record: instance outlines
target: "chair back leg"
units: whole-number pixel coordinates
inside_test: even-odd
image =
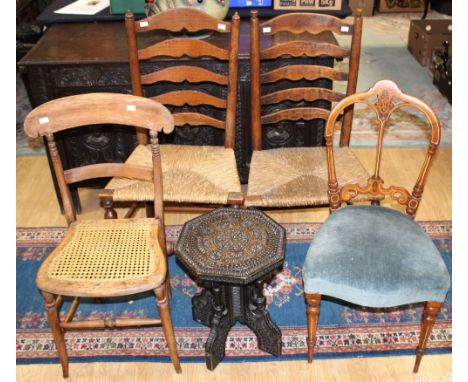
[[[69,374],[68,367],[69,363],[68,358],[64,337],[64,333],[59,323],[59,319],[58,312],[55,299],[53,294],[42,291],[43,296],[45,301],[47,316],[51,329],[57,350],[62,368],[63,374],[63,378],[67,378]]]
[[[427,301],[423,313],[419,344],[416,350],[416,359],[413,371],[414,373],[418,373],[419,366],[427,347],[427,342],[433,327],[436,320],[436,316],[440,311],[442,304],[441,302]]]
[[[173,364],[174,368],[177,373],[181,373],[181,368],[177,350],[176,342],[171,318],[170,314],[169,303],[169,299],[167,295],[167,283],[164,283],[158,288],[154,290],[156,296],[158,309],[160,316],[163,329],[166,340],[168,346],[169,354]]]
[[[312,364],[315,344],[316,342],[316,334],[318,319],[320,311],[321,294],[311,294],[305,293],[305,297],[307,306],[306,310],[307,314],[307,319],[308,335],[307,339],[308,353],[308,362]]]

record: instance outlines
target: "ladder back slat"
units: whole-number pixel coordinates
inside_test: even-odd
[[[310,81],[320,78],[326,78],[331,80],[344,81],[348,80],[348,73],[339,71],[335,69],[328,67],[316,65],[291,65],[283,67],[261,74],[260,79],[262,84],[274,83],[283,80],[298,81],[304,79]]]
[[[194,66],[182,65],[163,69],[158,71],[147,74],[141,76],[141,83],[144,85],[149,85],[158,82],[165,81],[175,83],[180,83],[186,81],[191,83],[210,82],[222,85],[228,85],[228,81],[227,76],[212,72],[209,70]]]
[[[189,8],[180,8],[176,10],[170,9],[166,10],[151,17],[140,20],[135,22],[135,31],[139,33],[154,30],[156,29],[174,32],[180,32],[184,30],[191,32],[195,32],[203,30],[208,30],[217,31],[221,33],[229,33],[231,30],[231,26],[230,22],[222,21],[206,13],[197,12],[196,10]]]
[[[338,58],[348,57],[350,54],[350,49],[345,48],[329,43],[320,43],[309,41],[289,41],[291,42],[282,43],[265,49],[261,51],[260,56],[261,59],[275,59],[281,56],[286,55],[297,57],[305,55],[309,57],[315,57],[323,55]]]
[[[283,14],[259,25],[264,34],[275,34],[283,31],[287,31],[291,33],[298,34],[306,32],[313,34],[317,34],[326,31],[332,31],[341,35],[351,35],[353,32],[353,25],[333,16],[308,13],[296,13],[292,14]],[[265,30],[264,28],[271,28]]]
[[[161,103],[165,105],[181,106],[186,105],[194,106],[203,105],[209,105],[218,108],[225,109],[227,105],[227,100],[219,98],[203,92],[194,90],[180,90],[178,91],[174,91],[158,95],[150,98]]]
[[[318,108],[293,108],[291,109],[283,110],[265,115],[261,117],[261,124],[272,124],[277,123],[281,121],[288,120],[292,121],[305,120],[322,119],[326,120],[330,112],[326,110]]]
[[[298,102],[303,100],[305,101],[312,102],[318,100],[325,100],[333,102],[337,102],[341,100],[345,97],[345,94],[340,93],[324,88],[300,87],[302,88],[295,88],[285,89],[265,95],[261,97],[261,105],[275,104],[286,100]]]
[[[173,114],[176,127],[177,126],[191,125],[194,126],[203,126],[205,125],[220,129],[225,129],[225,122],[209,116],[203,114],[197,113],[192,113],[189,112],[185,113],[177,113]]]
[[[218,47],[214,45],[204,41],[187,38],[176,38],[163,41],[147,47],[138,50],[138,59],[143,60],[161,56],[179,58],[183,56],[187,56],[191,58],[198,58],[207,56],[223,60],[228,60],[229,56],[229,51]]]

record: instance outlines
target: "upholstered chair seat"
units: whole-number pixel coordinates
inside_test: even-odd
[[[420,334],[413,371],[417,373],[431,333],[450,286],[450,276],[442,257],[432,241],[414,220],[416,213],[421,201],[431,162],[440,142],[441,130],[437,117],[429,106],[417,98],[402,93],[396,84],[388,80],[381,80],[367,91],[346,97],[333,108],[326,123],[325,136],[327,154],[328,192],[331,213],[310,245],[303,268],[304,292],[307,306],[308,328],[308,362],[312,362],[317,338],[317,328],[322,296],[328,296],[370,308],[394,307],[417,302],[424,302]],[[392,113],[404,107],[415,109],[425,117],[430,126],[430,140],[426,156],[411,192],[404,186],[396,184],[386,184],[381,173],[382,152],[385,132]],[[378,132],[374,171],[366,182],[350,182],[340,179],[340,169],[343,165],[333,144],[334,128],[339,115],[356,103],[365,103],[376,115],[378,123]],[[352,205],[361,196],[368,196],[371,205]],[[387,198],[392,200],[389,206],[400,205],[400,210],[380,206]],[[402,173],[406,163],[397,163]]]
[[[375,206],[347,206],[333,213],[322,226],[309,248],[303,270],[304,288],[306,293],[316,293],[337,298],[368,307],[390,307],[417,302],[434,301],[443,302],[450,286],[450,276],[438,250],[430,239],[416,222],[406,215],[396,210]]]
[[[235,155],[232,149],[219,146],[199,146],[166,144],[160,146],[162,165],[164,190],[163,197],[164,202],[189,203],[227,204],[229,194],[234,192],[241,193],[241,187],[236,165]],[[152,182],[129,178],[115,177],[105,187],[113,190],[113,201],[138,201],[149,202],[153,200],[154,194]],[[146,166],[152,166],[151,149],[149,145],[138,145],[125,163]]]

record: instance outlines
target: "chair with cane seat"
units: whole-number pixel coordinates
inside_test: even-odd
[[[184,209],[195,208],[199,205],[222,205],[242,203],[241,187],[234,153],[235,137],[235,122],[237,95],[237,62],[240,18],[236,13],[231,22],[219,20],[200,10],[188,8],[176,8],[136,21],[131,11],[126,14],[125,22],[128,39],[129,59],[133,94],[153,99],[167,106],[172,112],[177,127],[170,141],[161,145],[164,184],[164,200],[166,208]],[[114,191],[100,194],[108,216],[115,216],[112,202],[147,202],[153,200],[150,184],[127,178],[115,178],[105,187]],[[138,145],[128,159],[126,163],[146,165],[151,161],[146,132],[137,130]],[[158,61],[158,71],[151,72],[145,67],[146,61],[156,57],[173,57],[178,60]],[[145,47],[139,36],[150,39],[153,31],[166,32],[165,39],[155,38]],[[224,145],[199,145],[203,142],[201,131]],[[194,140],[195,144],[179,144],[185,141],[181,137],[192,134],[198,130],[200,138]],[[229,50],[216,45],[216,38],[230,39]],[[196,38],[193,33],[212,33],[208,40]]]
[[[173,117],[165,107],[155,101],[131,95],[103,93],[92,93],[57,99],[43,104],[29,113],[24,124],[26,134],[31,137],[46,137],[53,167],[64,205],[65,216],[69,227],[65,237],[58,247],[47,257],[37,273],[36,283],[44,298],[48,317],[62,367],[64,377],[68,377],[68,358],[64,334],[65,330],[105,328],[132,326],[162,325],[171,359],[177,373],[181,372],[169,307],[167,264],[167,255],[163,215],[162,192],[163,188],[158,139],[158,132],[170,133],[174,127]],[[54,134],[67,129],[98,124],[112,128],[111,124],[135,126],[149,131],[151,143],[152,165],[147,167],[116,163],[100,163],[64,170],[55,142]],[[146,180],[153,185],[155,218],[77,221],[68,185],[84,180],[112,176],[129,176]],[[132,295],[146,291],[153,292],[156,297],[160,318],[143,318],[139,319],[115,318],[100,320],[72,320],[81,298],[112,298]],[[63,321],[59,320],[59,308],[65,298],[72,298],[71,306]]]
[[[434,112],[422,101],[404,94],[393,82],[385,80],[377,83],[368,91],[345,98],[333,109],[327,122],[325,134],[328,164],[328,191],[331,215],[322,226],[309,248],[303,268],[304,289],[307,306],[308,332],[308,360],[312,363],[322,294],[355,304],[373,308],[395,307],[412,303],[425,302],[421,331],[414,371],[417,372],[436,318],[450,286],[450,277],[446,266],[437,248],[414,219],[421,200],[430,164],[440,141],[440,124]],[[421,170],[412,192],[401,186],[385,185],[380,173],[384,130],[392,112],[403,108],[414,108],[426,118],[430,126],[430,144]],[[348,106],[359,102],[367,104],[375,113],[379,122],[377,151],[374,174],[364,184],[340,183],[337,179],[335,167],[335,150],[333,146],[333,128],[339,113]],[[372,201],[372,205],[340,206],[355,199],[359,194],[367,194]],[[405,208],[405,213],[393,208],[382,207],[379,202],[388,197]]]
[[[246,207],[270,208],[307,207],[328,204],[327,186],[326,151],[321,141],[318,147],[294,147],[296,143],[287,129],[303,129],[305,135],[308,129],[322,128],[329,114],[331,103],[355,93],[359,68],[362,26],[362,18],[359,12],[351,23],[332,16],[312,13],[294,13],[281,15],[260,23],[256,11],[251,11],[251,136],[253,153],[251,159],[247,193],[245,203]],[[357,181],[366,179],[368,174],[349,148],[353,111],[352,106],[344,111],[341,128],[340,147],[337,151],[337,160],[340,164],[339,179]],[[352,36],[350,49],[319,39],[315,41],[302,35],[330,33],[331,32],[345,36]],[[348,72],[317,64],[306,64],[301,60],[303,56],[317,60],[329,57],[333,59],[349,58]],[[267,125],[271,127],[270,134],[285,135],[281,148],[265,148]],[[260,35],[274,35],[274,45],[262,45]],[[346,83],[346,94],[330,89],[333,84],[339,84]],[[272,69],[264,65],[280,58],[279,64]],[[293,127],[282,127],[285,121],[297,121]]]

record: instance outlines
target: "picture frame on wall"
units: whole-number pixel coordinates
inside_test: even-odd
[[[342,0],[274,0],[273,5],[273,9],[278,10],[287,10],[302,11],[300,10],[309,11],[323,11],[340,10],[342,7]]]

